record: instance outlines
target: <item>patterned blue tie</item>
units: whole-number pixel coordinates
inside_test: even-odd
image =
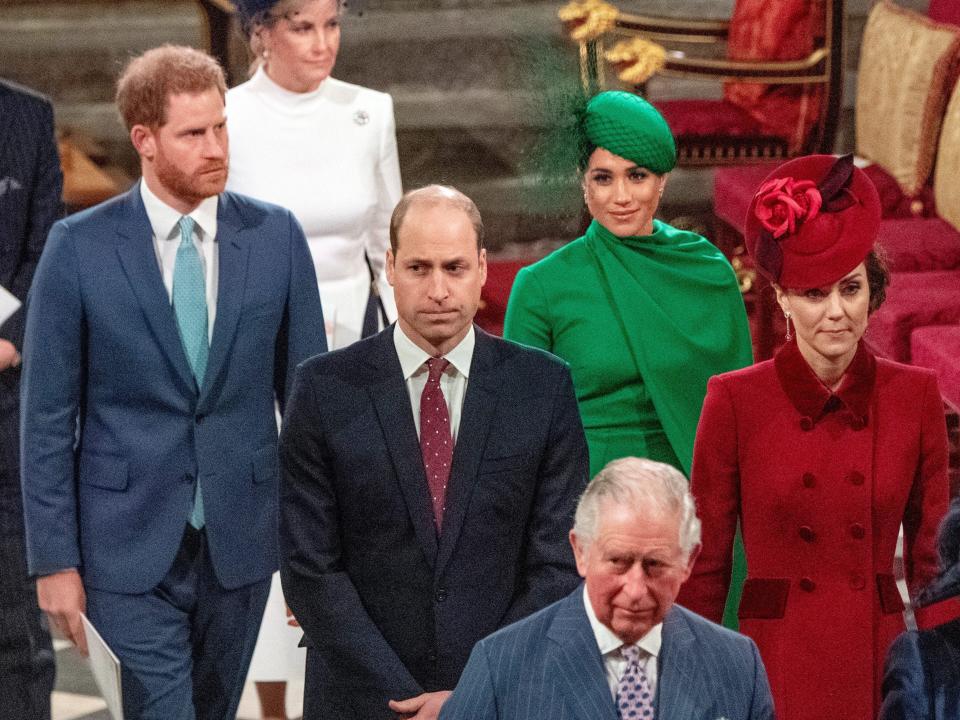
[[[178,248],[174,267],[172,296],[174,310],[183,346],[198,387],[202,385],[208,358],[208,323],[204,269],[200,254],[193,241],[194,223],[192,218],[185,216],[179,220],[181,242]],[[204,514],[201,490],[198,477],[190,523],[195,529],[204,527]]]
[[[628,646],[624,645],[621,649],[623,655],[627,661],[627,667],[618,684],[616,697],[618,716],[621,720],[654,720],[653,694],[646,673],[640,665],[641,649],[634,645]]]

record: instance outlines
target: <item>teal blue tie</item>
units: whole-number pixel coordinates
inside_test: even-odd
[[[178,248],[174,267],[172,297],[174,310],[183,346],[198,387],[202,385],[208,358],[208,323],[204,269],[200,254],[193,241],[194,222],[192,218],[185,216],[179,220],[181,242]],[[204,512],[199,477],[196,484],[194,503],[189,522],[195,529],[204,527]]]

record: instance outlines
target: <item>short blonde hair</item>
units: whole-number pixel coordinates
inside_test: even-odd
[[[225,98],[226,86],[223,70],[217,61],[206,53],[191,47],[171,45],[167,44],[147,51],[129,61],[117,81],[116,104],[128,131],[137,124],[153,128],[163,126],[167,120],[167,109],[170,96],[182,93],[201,93],[214,87]]]

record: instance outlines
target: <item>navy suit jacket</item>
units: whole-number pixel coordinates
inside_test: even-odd
[[[196,479],[200,477],[211,560],[221,584],[230,590],[268,577],[278,567],[277,534],[278,458],[274,398],[283,399],[298,362],[325,350],[324,326],[313,266],[302,230],[289,211],[231,193],[221,194],[218,205],[218,299],[206,374],[198,388],[181,343],[175,317],[163,280],[138,185],[126,194],[55,224],[37,269],[28,303],[22,390],[22,469],[29,570],[38,575],[78,566],[86,586],[117,593],[142,593],[154,587],[171,568],[189,516]]]
[[[617,711],[604,671],[603,661],[585,609],[582,586],[566,598],[476,644],[453,696],[444,704],[440,720],[617,720]],[[664,619],[661,651],[659,655],[655,713],[657,720],[774,720],[773,704],[766,676],[756,645],[749,639],[712,623],[675,604]]]
[[[476,640],[564,596],[579,582],[567,536],[576,502],[588,479],[587,449],[568,367],[554,356],[478,332],[448,485],[442,531],[437,537],[412,409],[390,328],[373,337],[310,361],[300,368],[282,429],[281,568],[285,597],[305,631],[308,644],[305,718],[395,718],[386,701],[454,687]]]
[[[54,134],[53,112],[49,101],[34,92],[0,80],[0,284],[24,303],[50,227],[62,213],[61,197],[63,181]],[[8,370],[0,374],[0,416],[15,415],[18,393],[19,370]],[[24,312],[22,308],[0,325],[0,337],[13,343],[19,350],[22,346]],[[0,436],[0,443],[11,443],[14,447],[6,454],[15,458],[16,430],[14,426],[11,436]]]

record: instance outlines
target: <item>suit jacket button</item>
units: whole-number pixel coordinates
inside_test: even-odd
[[[807,577],[803,577],[799,582],[799,588],[805,592],[813,592],[816,587],[815,581]]]
[[[808,472],[803,474],[802,478],[802,482],[805,488],[814,488],[816,484],[816,478],[814,474]]]
[[[854,523],[850,528],[851,536],[855,539],[862,539],[866,536],[866,531],[863,525],[858,523]]]
[[[445,588],[441,588],[437,590],[435,596],[436,602],[440,603],[444,602],[447,598],[447,592]]]
[[[189,473],[185,473],[183,476],[183,482],[186,484],[193,484],[194,480],[194,478],[193,474]]]
[[[202,424],[205,416],[201,414],[199,414],[195,416],[195,423],[198,425]]]
[[[864,577],[859,573],[852,573],[850,577],[850,586],[855,590],[862,590],[866,586],[866,582]]]
[[[814,425],[812,418],[806,416],[801,418],[800,423],[800,428],[804,431],[809,431],[813,429]]]
[[[811,543],[816,539],[816,535],[812,528],[805,525],[800,527],[798,533],[801,538],[806,542]]]
[[[854,471],[849,472],[847,476],[847,480],[852,484],[856,486],[864,485],[865,480],[864,475],[858,471]]]
[[[438,654],[434,651],[430,651],[427,657],[428,661],[432,663],[436,663],[438,659]]]

